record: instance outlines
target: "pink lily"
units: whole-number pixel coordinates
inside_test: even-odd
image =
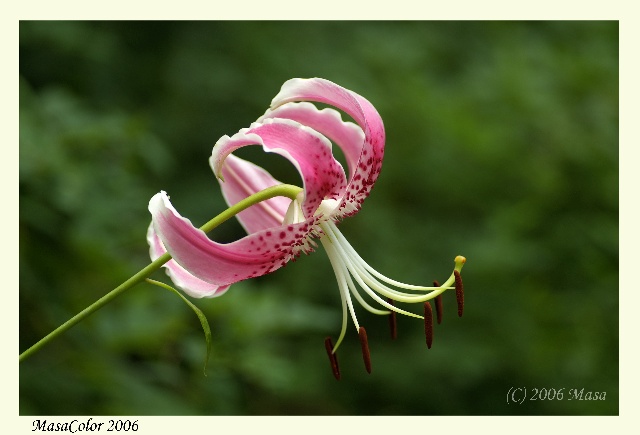
[[[380,173],[384,154],[385,132],[381,117],[371,103],[361,96],[327,80],[316,79],[293,79],[286,82],[264,115],[249,127],[231,136],[223,136],[213,148],[210,164],[220,183],[225,200],[230,205],[266,188],[282,184],[261,168],[230,153],[246,145],[262,145],[264,151],[276,153],[288,159],[300,172],[304,188],[295,200],[279,197],[258,203],[236,215],[249,235],[233,243],[223,244],[214,242],[176,211],[165,192],[156,193],[148,205],[153,218],[147,236],[150,246],[150,255],[153,260],[168,251],[173,259],[166,264],[167,272],[175,285],[193,297],[216,297],[226,292],[231,284],[275,271],[302,253],[314,251],[318,239],[327,252],[338,282],[343,308],[342,330],[334,347],[330,339],[325,342],[335,376],[340,377],[335,352],[345,336],[348,312],[359,334],[367,371],[371,371],[366,331],[358,324],[351,295],[369,312],[387,315],[397,313],[425,319],[425,330],[429,348],[433,337],[431,307],[427,301],[438,297],[447,289],[456,288],[460,316],[462,312],[462,286],[459,274],[465,259],[456,256],[454,272],[443,285],[430,287],[409,285],[390,279],[376,271],[364,261],[337,228],[339,221],[358,212]],[[425,317],[396,307],[392,302],[425,303]],[[349,178],[332,153],[332,142],[342,150],[348,167]],[[320,110],[309,101],[323,103],[338,108],[353,118],[356,123],[343,121],[339,112],[331,108]],[[360,294],[358,286],[371,298],[387,310],[373,308]]]

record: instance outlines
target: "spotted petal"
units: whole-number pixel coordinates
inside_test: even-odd
[[[150,201],[149,206],[155,231],[167,250],[178,264],[200,280],[219,286],[226,286],[245,279],[263,275],[284,266],[288,261],[303,252],[309,252],[313,249],[308,238],[315,234],[316,217],[300,223],[288,225],[273,229],[261,230],[232,243],[222,244],[210,240],[203,231],[193,226],[189,220],[181,216],[171,204],[165,192],[159,192]]]
[[[305,102],[298,103],[289,103],[279,106],[274,109],[268,109],[266,112],[257,122],[261,121],[268,118],[282,118],[291,119],[312,128],[328,138],[341,148],[345,156],[349,171],[349,174],[353,174],[356,169],[361,154],[365,136],[361,128],[357,125],[351,122],[344,122],[339,112],[330,108],[325,108],[321,110],[311,103]]]
[[[224,181],[220,180],[220,184],[223,195],[228,205],[231,206],[256,193],[265,189],[282,183],[274,178],[262,168],[254,164],[230,154],[225,159],[222,169],[222,174]],[[289,198],[279,196],[261,202],[252,206],[236,215],[241,224],[249,234],[262,230],[282,225],[284,217],[291,202]],[[211,159],[212,168],[215,162]]]
[[[385,133],[381,117],[369,101],[357,94],[325,79],[315,78],[311,79],[292,79],[284,83],[278,95],[272,101],[270,109],[274,110],[278,107],[289,102],[300,101],[311,101],[329,104],[344,111],[352,117],[364,131],[365,137],[356,170],[351,172],[349,183],[344,196],[338,207],[337,215],[346,216],[351,215],[359,210],[361,204],[369,194],[380,172],[384,153]]]
[[[214,146],[210,160],[215,173],[218,177],[222,177],[222,165],[226,157],[235,150],[244,146],[260,144],[265,151],[279,154],[286,158],[295,165],[301,175],[304,186],[305,196],[301,205],[305,218],[311,218],[322,201],[327,198],[339,198],[343,196],[347,184],[344,170],[338,161],[333,157],[329,140],[314,130],[291,120],[276,118],[265,120],[261,123],[254,123],[249,129],[243,129],[232,137],[224,136]]]
[[[194,276],[172,259],[163,265],[166,269],[167,274],[176,286],[189,295],[196,298],[209,297],[216,297],[222,295],[228,290],[229,286],[219,286],[200,280]],[[154,229],[153,223],[151,223],[147,233],[147,238],[150,248],[150,255],[152,262],[158,258],[166,253],[166,249]]]

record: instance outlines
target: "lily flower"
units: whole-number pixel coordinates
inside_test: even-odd
[[[395,337],[395,313],[425,319],[426,343],[430,348],[433,336],[433,318],[429,301],[435,298],[438,323],[441,319],[441,293],[456,288],[459,315],[462,315],[463,293],[460,272],[465,261],[464,257],[456,256],[454,271],[442,285],[420,286],[406,284],[384,276],[366,263],[337,228],[341,220],[357,213],[373,188],[382,166],[385,142],[385,131],[381,117],[369,101],[355,93],[327,80],[316,78],[288,80],[273,100],[269,109],[254,123],[232,136],[223,136],[213,147],[210,164],[219,181],[224,198],[230,206],[266,188],[281,184],[262,168],[231,154],[243,146],[261,145],[265,151],[282,155],[298,169],[304,187],[295,200],[277,197],[256,204],[236,215],[249,235],[235,242],[223,244],[211,240],[176,211],[165,192],[157,193],[149,202],[152,221],[147,234],[151,258],[155,259],[168,251],[173,259],[164,265],[174,284],[192,297],[217,297],[226,292],[231,284],[275,271],[300,255],[312,252],[319,242],[325,249],[336,276],[343,310],[342,328],[335,346],[329,337],[325,342],[334,375],[340,379],[336,352],[346,334],[349,314],[359,336],[367,371],[372,372],[366,330],[358,323],[353,298],[371,313],[390,316],[392,333]],[[424,316],[397,307],[394,303],[424,303]],[[333,155],[332,142],[342,150],[347,164],[349,176]],[[318,109],[311,101],[333,106],[350,116],[356,123],[343,120],[340,112],[332,108]],[[383,308],[372,307],[371,300]]]

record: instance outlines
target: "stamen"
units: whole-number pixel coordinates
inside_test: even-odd
[[[339,381],[341,377],[340,373],[337,359],[337,355],[333,351],[333,345],[330,337],[325,338],[325,347],[330,360],[332,370],[334,377]]]
[[[433,337],[433,316],[431,304],[428,301],[424,303],[424,317],[425,329],[426,343],[428,348],[430,349],[432,345]]]
[[[321,239],[329,257],[333,265],[332,256],[336,257],[336,262],[342,264],[346,270],[343,274],[347,275],[351,274],[356,281],[369,296],[383,306],[393,311],[410,316],[420,318],[421,316],[415,314],[398,308],[390,304],[378,296],[375,292],[376,291],[385,296],[393,298],[401,302],[402,297],[398,296],[398,292],[390,292],[386,291],[384,286],[378,285],[375,286],[375,291],[365,283],[363,279],[367,275],[361,275],[344,248],[346,247],[341,246],[340,242],[335,236],[340,233],[336,228],[328,225],[324,228],[326,233],[330,238],[331,243],[328,243]],[[355,315],[352,311],[352,317],[358,330],[359,326],[355,319]],[[429,294],[417,297],[430,298]],[[415,296],[407,300],[414,301]],[[349,296],[347,302],[351,301]]]
[[[389,284],[403,289],[424,291],[439,290],[435,288],[419,286],[402,283],[389,278],[383,275],[367,264],[349,243],[344,236],[338,229],[335,224],[330,222],[327,226],[330,228],[335,239],[348,254],[348,256],[354,260],[356,264],[360,266],[362,270],[366,270],[368,273]],[[464,259],[464,257],[458,256],[455,261],[458,261],[458,258]]]
[[[435,306],[436,310],[437,322],[440,325],[442,321],[443,309],[442,295],[440,293],[435,299]],[[434,288],[435,287],[440,287],[440,285],[438,281],[433,281]]]
[[[389,320],[390,330],[392,340],[396,340],[397,338],[397,322],[396,315],[395,311],[391,311],[389,316]],[[393,300],[389,298],[388,301],[391,305],[394,305]]]
[[[371,373],[371,364],[370,353],[368,345],[367,336],[366,331],[364,327],[359,327],[359,336],[361,344],[364,362],[366,369],[369,374]]]
[[[462,279],[459,271],[455,270],[454,269],[455,283],[456,296],[458,307],[458,317],[462,317],[463,313],[464,301],[464,296]]]

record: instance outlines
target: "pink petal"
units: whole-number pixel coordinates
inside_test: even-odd
[[[165,263],[166,272],[176,287],[182,290],[189,295],[195,298],[212,297],[216,297],[225,293],[229,288],[229,286],[218,286],[201,280],[192,275],[172,259]],[[154,229],[152,222],[147,233],[147,238],[150,248],[150,255],[152,262],[167,252],[160,239]]]
[[[227,204],[231,206],[256,193],[265,189],[282,183],[272,177],[267,171],[256,165],[233,155],[229,154],[225,160],[221,170],[225,181],[219,180],[222,192]],[[249,234],[265,229],[282,225],[283,220],[290,203],[291,199],[284,197],[275,197],[252,206],[236,215],[242,225]],[[213,168],[214,163],[213,157],[210,162]]]
[[[279,94],[274,98],[271,104],[272,110],[286,103],[296,101],[312,101],[329,104],[342,110],[351,116],[360,126],[364,130],[365,138],[356,170],[352,172],[345,195],[338,208],[338,215],[347,216],[357,212],[361,204],[369,194],[380,172],[384,153],[385,133],[382,120],[378,113],[368,100],[357,94],[327,80],[315,78],[313,79],[292,79],[284,83]]]
[[[189,220],[180,216],[170,202],[165,192],[159,192],[150,201],[149,206],[155,231],[162,242],[175,261],[194,276],[206,282],[220,286],[226,286],[245,279],[263,275],[278,269],[302,252],[309,252],[313,249],[307,238],[316,233],[315,226],[317,217],[301,223],[288,225],[256,232],[238,241],[227,244],[219,244],[209,239],[204,232],[194,227]]]
[[[276,119],[266,119],[261,123],[255,123],[248,129],[243,129],[232,137],[224,136],[214,146],[210,160],[215,173],[219,178],[222,174],[222,164],[227,155],[239,148],[249,145],[261,144],[265,151],[279,154],[286,158],[295,165],[302,177],[305,191],[305,197],[301,205],[305,218],[311,218],[324,198],[339,198],[343,196],[347,184],[344,171],[340,163],[336,161],[332,154],[330,141],[314,130],[291,120],[275,118]]]
[[[365,136],[361,128],[355,124],[343,121],[339,112],[330,108],[319,110],[311,103],[301,102],[303,103],[288,103],[271,110],[270,108],[257,122],[267,118],[284,118],[291,119],[312,128],[328,138],[341,148],[345,156],[350,174],[353,174],[356,169],[361,154]]]

